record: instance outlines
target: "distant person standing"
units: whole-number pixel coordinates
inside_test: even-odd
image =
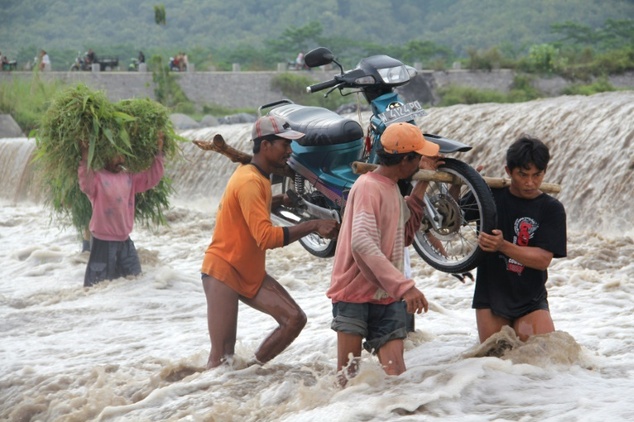
[[[0,51],[0,56],[1,70],[5,70],[5,65],[8,65],[8,59],[5,55],[4,57]]]
[[[181,58],[181,62],[182,70],[186,71],[189,70],[189,65],[187,53],[183,52]]]
[[[139,51],[138,56],[138,63],[145,63],[145,56],[143,52],[141,51]]]
[[[50,71],[51,69],[51,63],[50,58],[46,51],[43,48],[40,52],[39,70],[42,71]]]
[[[170,71],[180,71],[180,56],[181,55],[177,54],[175,56],[170,58],[170,62],[169,65]]]
[[[179,73],[187,70],[188,60],[187,55],[183,52],[179,52],[174,59],[174,64],[178,69]]]
[[[96,56],[93,50],[91,49],[89,49],[85,56],[86,62],[87,65],[91,65],[96,62]]]
[[[297,56],[295,62],[295,66],[296,70],[301,70],[303,69],[305,64],[304,59],[304,53],[300,51]]]

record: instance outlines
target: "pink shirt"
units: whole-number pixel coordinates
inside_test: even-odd
[[[415,285],[414,281],[403,274],[404,260],[404,248],[412,243],[415,233],[419,229],[423,213],[423,202],[413,197],[403,198],[396,183],[390,179],[371,172],[360,176],[354,184],[347,201],[342,224],[338,238],[332,273],[331,284],[326,294],[334,302],[389,304],[400,300],[405,292]]]
[[[78,169],[79,188],[88,196],[92,205],[92,215],[89,227],[94,237],[106,241],[126,241],[133,229],[135,210],[135,194],[151,189],[158,184],[163,175],[164,169],[164,159],[162,154],[156,157],[153,164],[148,170],[138,173],[129,173],[125,172],[113,173],[103,169],[98,171],[94,171],[87,168],[86,162],[82,160]]]

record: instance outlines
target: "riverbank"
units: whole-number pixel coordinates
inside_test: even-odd
[[[172,74],[188,99],[198,107],[214,104],[233,109],[256,108],[263,104],[279,100],[283,95],[279,89],[273,88],[271,82],[281,72],[185,72]],[[398,90],[407,101],[418,100],[425,104],[438,104],[438,90],[448,86],[462,86],[508,93],[513,86],[516,73],[508,68],[489,71],[451,70],[445,71],[421,70],[413,80]],[[26,79],[36,77],[46,81],[59,80],[68,84],[84,83],[92,89],[103,90],[111,101],[117,101],[130,98],[148,98],[155,99],[154,84],[151,72],[51,72],[35,75],[31,72],[0,72],[0,83],[10,81],[16,78]],[[557,76],[546,78],[534,78],[531,84],[546,97],[558,96],[571,82]],[[608,82],[617,89],[634,88],[634,71],[625,74],[609,76]],[[335,71],[314,70],[306,73],[319,82],[331,79]]]

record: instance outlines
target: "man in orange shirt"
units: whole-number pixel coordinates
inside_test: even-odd
[[[274,227],[270,218],[270,211],[289,199],[284,195],[272,196],[271,185],[269,176],[275,168],[283,168],[291,153],[291,140],[301,138],[304,134],[290,129],[289,124],[279,117],[263,116],[255,122],[252,133],[254,155],[250,163],[239,167],[230,178],[218,209],[212,241],[206,251],[202,267],[202,280],[208,307],[208,326],[211,343],[211,349],[207,367],[214,368],[230,360],[234,354],[237,330],[238,302],[242,302],[273,317],[280,324],[264,340],[255,353],[255,363],[263,364],[271,360],[291,344],[306,324],[306,315],[280,283],[265,272],[266,250],[284,246],[314,232],[325,238],[334,238],[338,232],[338,223],[333,220],[312,220],[288,227]]]

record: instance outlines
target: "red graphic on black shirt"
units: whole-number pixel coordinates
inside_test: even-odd
[[[515,235],[513,241],[513,242],[519,246],[528,246],[530,240],[533,236],[538,227],[538,225],[536,221],[528,217],[523,217],[516,220],[514,226]],[[507,262],[507,270],[521,275],[525,267],[523,264],[511,258],[509,258]]]
[[[517,235],[517,245],[522,246],[527,246],[530,238],[531,236],[530,230],[532,226],[532,224],[526,221],[522,221],[519,225],[519,229]]]

